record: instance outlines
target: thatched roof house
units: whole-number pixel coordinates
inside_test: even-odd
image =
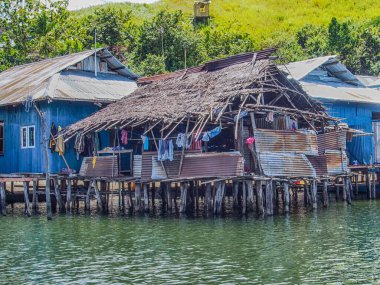
[[[128,96],[81,121],[68,127],[64,132],[66,140],[89,133],[107,130],[129,132],[147,136],[152,143],[144,150],[141,144],[141,153],[134,148],[134,159],[136,169],[131,171],[133,176],[140,178],[144,181],[168,179],[180,179],[238,177],[249,174],[270,177],[307,177],[311,178],[342,173],[347,170],[346,157],[342,151],[346,133],[341,133],[326,137],[325,133],[329,130],[329,122],[336,120],[327,115],[321,104],[307,95],[300,86],[288,79],[286,75],[279,70],[271,57],[275,49],[269,49],[263,51],[248,53],[209,62],[200,66],[167,74],[138,79],[139,88]],[[196,152],[179,147],[170,161],[160,161],[160,145],[158,140],[172,139],[183,133],[193,143],[201,140],[202,147]],[[216,138],[208,139],[207,135],[219,127]],[[114,143],[119,144],[117,138]]]

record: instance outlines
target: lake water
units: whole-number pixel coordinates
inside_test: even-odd
[[[293,214],[288,217],[282,216],[260,220],[252,218],[209,218],[113,217],[86,216],[82,215],[64,216],[55,215],[52,221],[47,221],[44,216],[28,218],[15,214],[0,218],[0,284],[326,284],[380,284],[380,202],[355,201],[353,205],[331,204],[329,209],[320,209],[315,213],[307,211]]]

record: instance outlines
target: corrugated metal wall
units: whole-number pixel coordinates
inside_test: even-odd
[[[372,133],[372,112],[380,112],[380,105],[364,103],[359,103],[335,101],[323,99],[322,102],[327,108],[330,115],[341,118],[344,118],[343,122],[347,123],[350,127]],[[353,138],[352,142],[347,142],[347,151],[350,163],[356,160],[361,164],[369,164],[373,162],[375,158],[373,136],[362,136]]]

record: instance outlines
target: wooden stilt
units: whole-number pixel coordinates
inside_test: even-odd
[[[100,194],[97,181],[95,179],[93,185],[93,186],[95,193],[95,194],[97,201],[97,207],[98,211],[103,212],[101,213],[105,213],[105,209],[104,204],[100,195]]]
[[[355,177],[355,196],[357,197],[359,193],[358,180],[358,175],[353,176]]]
[[[225,192],[225,182],[223,181],[217,183],[217,189],[215,197],[214,212],[214,214],[219,215],[221,214],[222,210],[222,204]]]
[[[367,198],[370,199],[372,198],[371,184],[371,180],[369,172],[369,169],[366,174],[366,178],[367,192]]]
[[[339,199],[339,185],[335,185],[336,193],[336,200],[338,203]],[[339,183],[339,181],[340,180],[336,179],[336,183]]]
[[[304,190],[304,198],[303,196],[304,200],[304,207],[307,207],[308,205],[308,188],[306,180],[303,188]]]
[[[345,179],[346,181],[345,183],[346,187],[347,203],[350,204],[351,204],[352,200],[351,194],[352,192],[352,186],[351,179],[348,175]]]
[[[144,210],[145,212],[149,212],[149,200],[148,185],[146,182],[144,185],[143,192],[144,190]]]
[[[6,214],[6,198],[5,183],[1,182],[0,183],[0,196],[1,201],[0,203],[1,213],[4,217]]]
[[[289,213],[290,209],[290,199],[289,188],[289,184],[288,182],[284,182],[283,184],[284,194],[284,203],[285,201],[284,209],[285,213]]]
[[[268,181],[267,180],[266,187],[266,193],[265,191],[266,199],[266,215],[270,216],[273,215],[273,185],[272,180]]]
[[[185,213],[187,210],[187,206],[188,188],[189,188],[187,183],[181,183],[180,186],[180,192],[181,190],[180,199],[180,205],[179,212],[181,213]]]
[[[257,207],[259,216],[263,216],[265,215],[263,199],[263,181],[259,180],[260,181],[257,181],[256,189],[257,203]]]
[[[324,207],[328,207],[329,203],[328,190],[328,180],[326,179],[327,180],[323,180],[323,205]]]
[[[205,200],[205,211],[208,212],[212,209],[212,196],[211,198],[212,192],[212,187],[211,183],[207,183],[206,187]]]
[[[238,208],[238,199],[239,187],[239,183],[238,181],[234,181],[233,184],[233,206],[235,209]]]
[[[140,212],[143,208],[142,207],[141,188],[141,184],[140,183],[136,183],[135,186],[135,208],[136,212]]]
[[[14,208],[14,183],[12,180],[11,185],[11,200],[12,198],[11,207],[13,211]]]
[[[90,198],[91,190],[93,186],[94,181],[90,181],[87,191],[85,198],[85,210],[86,212],[90,212],[91,208],[90,210]]]
[[[55,177],[53,179],[55,195],[59,208],[60,213],[64,213],[65,211],[65,209],[64,202],[63,202],[61,194],[59,190],[58,179],[59,178]],[[33,204],[34,206],[34,202],[33,200]],[[34,194],[33,197],[34,199]],[[34,188],[33,189],[34,191]]]
[[[67,213],[70,213],[71,211],[72,194],[72,183],[70,179],[68,179],[67,182],[67,188],[66,205]]]
[[[46,190],[45,188],[46,194],[46,201],[47,215],[47,219],[50,220],[52,219],[52,208],[51,197],[50,180],[50,173],[46,173]]]
[[[198,181],[195,181],[194,185],[195,183],[195,211],[198,212],[199,212],[199,185]]]
[[[118,204],[119,212],[123,212],[121,213],[125,212],[123,210],[123,199],[124,197],[122,195],[122,189],[121,184],[122,184],[119,180],[118,185]]]
[[[245,181],[243,181],[242,184],[242,214],[245,215],[247,211],[247,186]]]
[[[372,199],[376,199],[376,173],[374,168],[374,171],[372,175]]]
[[[38,185],[36,180],[34,180],[32,186],[33,184],[33,188],[32,203],[32,208],[33,214],[36,214],[38,210],[38,195],[37,191],[38,191],[37,187]]]
[[[252,211],[253,209],[254,200],[253,181],[247,181],[247,212]]]
[[[347,200],[347,181],[346,177],[342,177],[342,185],[343,183],[342,192],[342,198],[345,203]]]
[[[155,207],[155,199],[156,187],[155,182],[152,182],[152,191],[151,200],[153,202],[151,202],[153,210]]]
[[[25,214],[29,217],[31,216],[31,212],[29,198],[29,182],[23,182],[24,190],[25,209]]]
[[[314,178],[311,182],[311,193],[312,205],[312,209],[317,209],[317,182]]]
[[[128,186],[128,209],[130,213],[132,213],[134,209],[134,202],[132,196],[132,183],[129,183]]]

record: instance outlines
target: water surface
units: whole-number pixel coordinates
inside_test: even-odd
[[[0,218],[0,284],[327,284],[380,284],[380,202],[355,201],[354,205],[332,204],[329,209],[320,209],[315,213],[306,211],[285,217],[281,216],[262,220],[231,217],[215,219],[193,218],[128,217],[70,216],[55,216],[51,222],[43,216],[28,218],[15,214]]]

